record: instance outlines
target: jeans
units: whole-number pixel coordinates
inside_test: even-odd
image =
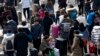
[[[28,8],[23,8],[23,11],[25,18],[29,19],[30,17],[30,9]],[[27,12],[27,18],[26,15],[26,10]]]

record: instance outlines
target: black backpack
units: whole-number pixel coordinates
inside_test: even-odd
[[[7,40],[6,49],[8,50],[13,49],[13,45],[11,40]]]

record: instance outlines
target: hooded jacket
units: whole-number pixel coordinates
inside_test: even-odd
[[[12,45],[14,43],[14,37],[15,37],[15,34],[12,33],[7,33],[3,35],[2,45],[3,44],[4,50],[6,50],[6,51],[13,51],[14,50],[14,48],[11,49],[11,50],[8,50],[6,49],[6,45],[8,40],[11,40],[12,41]],[[13,47],[14,47],[14,46]]]

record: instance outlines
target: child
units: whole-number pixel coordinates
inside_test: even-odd
[[[43,39],[41,44],[40,47],[40,52],[42,52],[43,56],[48,56],[49,54],[49,52],[51,49],[49,45],[50,38],[48,38],[50,37],[46,35]]]

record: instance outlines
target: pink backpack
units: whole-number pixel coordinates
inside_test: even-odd
[[[41,9],[40,8],[39,13],[40,20],[43,20],[45,16],[45,13],[43,9]]]
[[[54,26],[54,23],[51,27],[51,32],[53,37],[58,37],[59,33],[60,29],[59,31],[59,25],[55,24]]]

